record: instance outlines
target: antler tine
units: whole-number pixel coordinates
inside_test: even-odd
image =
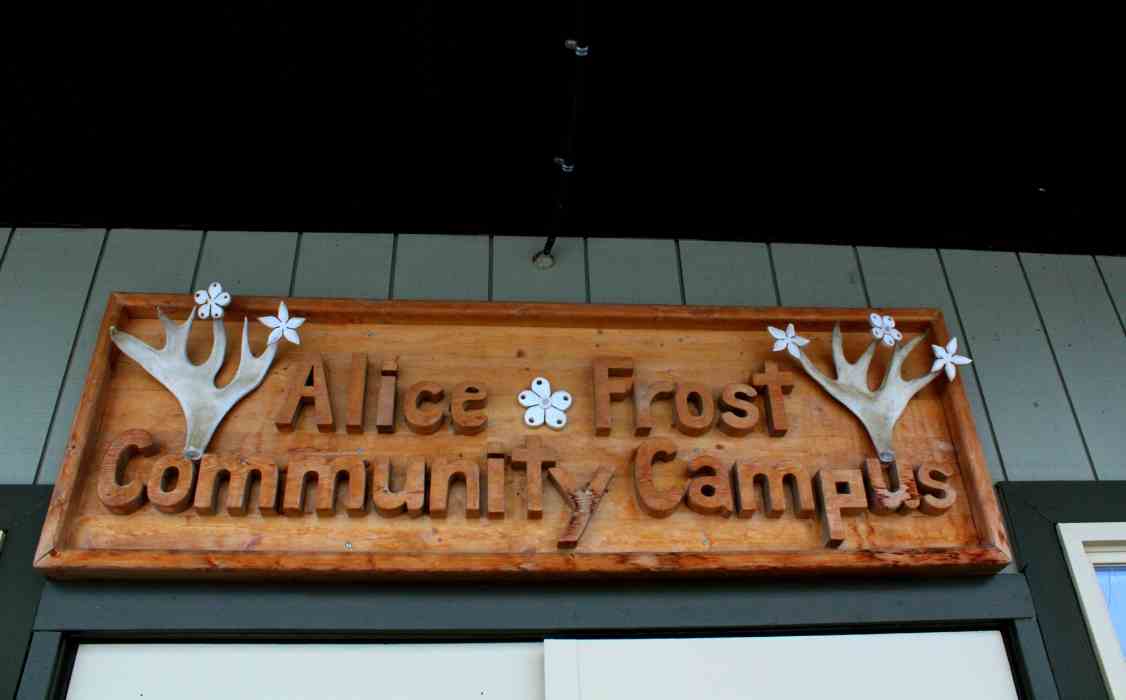
[[[277,344],[268,345],[265,351],[255,358],[249,346],[248,320],[244,318],[239,365],[235,377],[219,391],[237,391],[248,392],[259,385],[265,376],[272,363],[277,351]]]
[[[834,325],[833,336],[833,353],[838,382],[865,393],[870,393],[868,382],[868,371],[876,349],[877,341],[873,341],[855,363],[848,362],[843,350],[843,343],[839,323]]]
[[[187,358],[187,342],[195,315],[193,310],[184,323],[178,323],[166,316],[158,306],[156,311],[165,333],[165,341],[163,347],[157,352],[173,354]]]
[[[926,337],[928,333],[924,332],[902,345],[896,348],[886,371],[885,376],[880,388],[881,392],[886,387],[894,385],[902,385],[907,383],[902,376],[902,366],[906,358]]]
[[[200,371],[213,381],[222,367],[225,359],[227,343],[227,338],[223,321],[219,318],[214,318],[212,325],[213,342],[211,351],[207,359],[200,367]],[[244,318],[244,327],[246,322]]]

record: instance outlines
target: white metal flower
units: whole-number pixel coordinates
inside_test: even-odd
[[[543,377],[537,377],[532,381],[530,390],[522,391],[517,397],[520,404],[525,407],[524,422],[530,427],[538,427],[546,422],[549,427],[556,430],[560,430],[566,425],[567,419],[565,413],[572,404],[572,398],[568,391],[560,390],[552,393],[549,381]]]
[[[268,339],[268,344],[275,344],[283,337],[291,343],[300,345],[300,339],[296,329],[305,322],[305,318],[295,317],[290,317],[285,303],[281,301],[277,316],[258,317],[260,322],[272,329]]]
[[[891,316],[872,313],[869,318],[872,327],[871,331],[873,336],[878,339],[883,341],[885,345],[892,347],[903,337],[901,332],[895,328],[895,321]]]
[[[957,338],[952,338],[945,347],[937,345],[931,345],[936,359],[931,368],[932,373],[944,369],[947,377],[949,381],[954,381],[956,374],[956,365],[966,365],[972,362],[971,358],[956,354],[958,349]]]
[[[197,312],[200,319],[217,318],[222,318],[224,314],[224,307],[230,304],[232,298],[230,294],[224,290],[219,282],[213,282],[204,290],[195,291],[194,299],[197,305],[200,305]]]
[[[793,323],[789,323],[785,331],[768,325],[767,330],[775,340],[772,351],[777,352],[785,349],[795,358],[801,357],[799,348],[811,342],[807,339],[796,335],[795,327]]]

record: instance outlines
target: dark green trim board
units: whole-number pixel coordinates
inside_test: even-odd
[[[0,550],[0,590],[3,594],[0,604],[0,699],[12,698],[15,693],[30,641],[32,625],[44,580],[31,566],[52,488],[48,486],[0,486],[0,529],[5,532],[3,546]]]
[[[1115,522],[1126,519],[1126,482],[1096,482],[1009,482],[998,485],[1009,520],[1010,535],[1015,545],[1017,562],[1027,581],[1034,600],[1045,647],[1056,678],[1060,699],[1093,700],[1109,698],[1068,568],[1057,531],[1058,523]]]

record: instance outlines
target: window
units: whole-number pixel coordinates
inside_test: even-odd
[[[1126,700],[1126,523],[1059,523],[1058,529],[1067,562],[1091,639],[1109,691],[1116,700]]]

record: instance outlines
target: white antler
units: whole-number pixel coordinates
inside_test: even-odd
[[[879,341],[873,341],[855,363],[849,363],[844,354],[839,322],[833,327],[832,350],[837,380],[828,379],[798,348],[798,358],[805,371],[830,394],[844,405],[861,420],[877,450],[880,461],[887,463],[896,461],[891,439],[894,427],[912,397],[935,378],[940,372],[932,372],[911,380],[905,380],[901,373],[904,360],[925,337],[925,332],[895,349],[880,387],[875,391],[869,390],[867,377],[869,367]]]
[[[194,318],[193,312],[183,324],[178,324],[166,317],[158,307],[157,313],[165,332],[165,345],[158,350],[114,327],[109,328],[111,339],[122,352],[139,364],[170,391],[178,400],[186,419],[186,433],[184,456],[194,461],[200,459],[218,425],[234,405],[262,382],[277,352],[277,344],[270,344],[262,355],[256,357],[250,352],[247,322],[244,318],[240,363],[235,377],[223,387],[216,387],[214,381],[225,360],[226,346],[225,328],[221,319],[212,319],[213,345],[208,359],[200,365],[191,364],[187,354],[187,343]]]

